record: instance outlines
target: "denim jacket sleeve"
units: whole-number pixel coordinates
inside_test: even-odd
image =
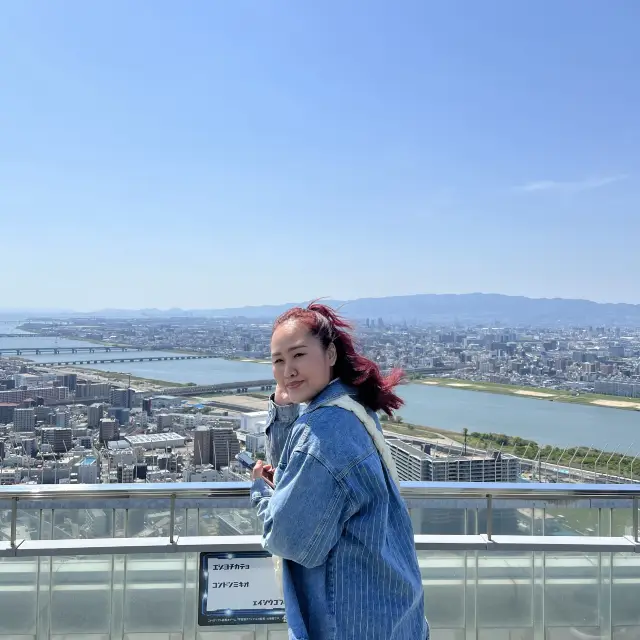
[[[296,404],[282,405],[277,405],[274,400],[274,393],[269,399],[268,417],[265,432],[267,440],[266,446],[267,462],[275,467],[279,464],[280,455],[284,446],[289,429],[299,416],[300,410],[300,405]]]
[[[264,522],[263,546],[273,554],[295,562],[308,568],[321,565],[337,542],[342,532],[348,500],[345,488],[316,457],[307,453],[294,451],[280,477],[275,490],[271,492],[262,481],[256,481],[252,490],[252,500]]]

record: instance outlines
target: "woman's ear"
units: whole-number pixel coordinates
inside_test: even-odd
[[[328,346],[327,350],[327,354],[329,359],[329,363],[332,367],[336,364],[337,360],[337,351],[334,343],[332,343]]]

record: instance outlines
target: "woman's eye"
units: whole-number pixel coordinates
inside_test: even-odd
[[[300,353],[298,353],[294,355],[294,358],[296,358],[304,356],[306,354]]]
[[[282,361],[282,359],[277,359],[273,361],[273,364],[280,364]]]

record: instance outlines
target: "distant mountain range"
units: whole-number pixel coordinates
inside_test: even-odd
[[[622,303],[614,304],[575,299],[537,299],[518,296],[474,293],[470,294],[428,294],[375,298],[365,298],[348,301],[329,300],[324,302],[340,309],[345,316],[356,320],[381,319],[385,322],[404,322],[413,323],[505,325],[552,326],[640,326],[640,305]],[[81,313],[69,312],[38,312],[39,316],[49,315],[55,317],[84,317],[91,316],[115,318],[143,317],[147,318],[210,317],[244,317],[249,319],[269,321],[298,302],[289,304],[201,310],[170,309],[166,310],[152,309],[129,310],[109,309]],[[31,318],[35,315],[34,311],[26,312]]]

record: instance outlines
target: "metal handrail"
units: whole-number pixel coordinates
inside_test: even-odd
[[[109,538],[16,540],[12,545],[0,542],[0,557],[72,556],[77,555],[83,556],[111,554],[146,554],[220,551],[229,552],[262,550],[262,538],[258,535],[242,535],[238,536],[176,536],[172,541],[170,537],[130,538]],[[523,551],[557,553],[627,553],[636,554],[640,552],[640,542],[629,537],[537,536],[494,536],[492,540],[485,534],[472,535],[414,535],[414,543],[417,551],[474,551],[490,554],[518,553]]]
[[[613,485],[609,484],[503,483],[413,482],[401,482],[401,494],[404,498],[419,499],[485,499],[489,496],[495,499],[556,500],[597,499],[615,500],[620,499],[629,500],[640,496],[640,484]],[[16,498],[20,500],[47,500],[83,498],[141,498],[170,499],[173,495],[178,499],[205,498],[233,499],[248,498],[251,484],[247,482],[183,483],[92,484],[62,485],[18,485],[0,486],[0,501]]]

